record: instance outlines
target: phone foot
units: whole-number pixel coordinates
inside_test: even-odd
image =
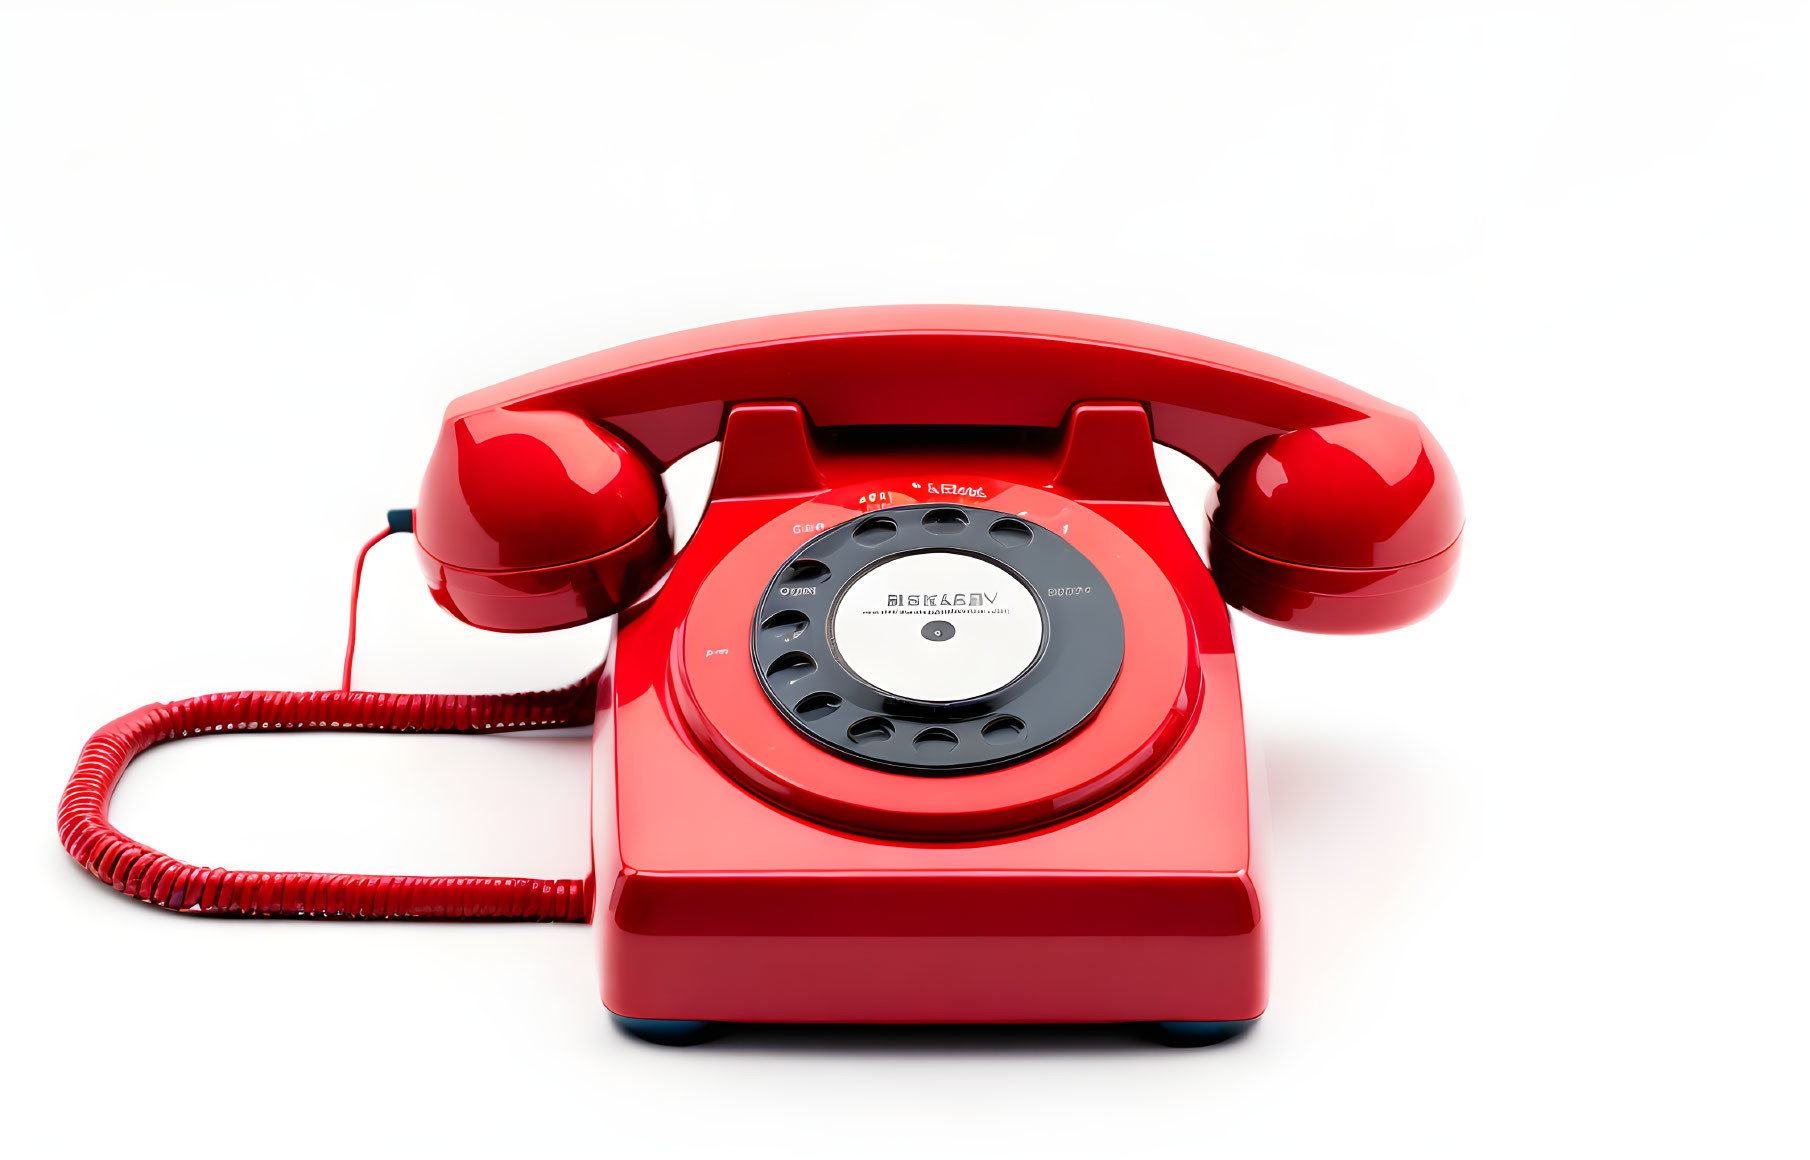
[[[1152,1038],[1167,1046],[1185,1048],[1209,1046],[1225,1042],[1243,1035],[1257,1022],[1257,1017],[1246,1020],[1205,1021],[1160,1021],[1148,1025]]]
[[[723,1025],[714,1021],[636,1018],[623,1016],[611,1012],[610,1017],[619,1028],[631,1035],[648,1042],[668,1046],[688,1046],[702,1043],[718,1037],[723,1031]]]

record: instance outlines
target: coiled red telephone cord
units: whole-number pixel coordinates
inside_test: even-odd
[[[129,838],[107,820],[110,799],[129,761],[154,744],[211,733],[274,730],[340,730],[398,732],[479,733],[591,725],[601,668],[569,687],[549,691],[496,695],[390,694],[349,690],[358,586],[365,554],[387,531],[363,546],[354,575],[352,619],[342,689],[313,692],[230,692],[144,706],[102,727],[86,743],[59,805],[58,832],[66,851],[93,875],[122,893],[171,910],[216,915],[328,918],[566,921],[588,923],[592,906],[589,880],[235,871],[189,864]]]

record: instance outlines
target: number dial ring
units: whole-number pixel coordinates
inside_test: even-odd
[[[811,539],[780,566],[760,598],[750,639],[754,673],[775,708],[812,741],[849,760],[899,773],[933,776],[976,774],[1015,764],[1063,740],[1092,716],[1119,677],[1124,651],[1124,620],[1108,581],[1080,550],[1054,532],[1014,513],[958,504],[914,504],[845,520]],[[921,578],[895,592],[898,577]],[[876,653],[877,645],[897,650],[890,657]]]

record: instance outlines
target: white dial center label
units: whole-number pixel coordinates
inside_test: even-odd
[[[1041,611],[1033,593],[1010,572],[982,558],[953,551],[924,551],[891,558],[864,571],[839,595],[827,628],[831,647],[848,670],[859,679],[891,695],[919,701],[946,702],[966,700],[996,691],[1022,675],[1042,652],[1045,630]]]

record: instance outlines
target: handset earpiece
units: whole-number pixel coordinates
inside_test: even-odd
[[[1463,524],[1462,505],[1453,469],[1438,444],[1413,416],[1399,412],[1269,435],[1250,444],[1220,473],[1218,507],[1210,519],[1208,556],[1215,580],[1228,603],[1262,619],[1317,633],[1381,632],[1419,620],[1443,602],[1454,581]]]
[[[529,632],[571,627],[616,613],[634,601],[661,577],[673,555],[672,531],[659,474],[642,453],[611,431],[564,410],[519,410],[505,407],[478,411],[446,423],[425,475],[414,524],[420,561],[436,601],[462,621],[492,631]]]

